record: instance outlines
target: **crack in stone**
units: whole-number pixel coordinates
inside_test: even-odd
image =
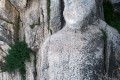
[[[15,24],[13,22],[8,20],[4,18],[0,15],[0,19],[3,21],[6,21],[4,22],[11,24]]]

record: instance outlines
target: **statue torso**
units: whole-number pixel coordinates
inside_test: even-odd
[[[95,30],[94,26],[92,29],[87,29],[85,33],[83,32],[77,31],[75,32],[71,30],[64,29],[55,34],[51,36],[49,46],[48,55],[49,69],[48,67],[49,76],[49,80],[96,80],[98,79],[95,73],[98,73],[102,71],[104,69],[101,67],[103,64],[103,45],[102,35],[101,31],[97,28]],[[94,77],[96,77],[96,79],[91,79]]]

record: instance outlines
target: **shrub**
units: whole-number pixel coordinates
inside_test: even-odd
[[[25,80],[25,72],[26,74],[25,65],[25,61],[30,61],[30,53],[29,55],[30,51],[30,50],[27,45],[24,41],[17,41],[19,42],[15,42],[15,44],[9,46],[12,47],[8,50],[8,54],[5,58],[5,62],[2,68],[2,71],[6,71],[10,73],[16,71],[14,70],[19,70],[20,74],[21,74],[22,80]]]

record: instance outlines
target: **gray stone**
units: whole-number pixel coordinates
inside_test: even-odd
[[[11,4],[15,6],[18,10],[20,10],[24,9],[27,5],[28,2],[26,2],[30,0],[10,0]]]
[[[41,59],[42,57],[41,68],[41,80],[98,80],[102,78],[98,76],[103,74],[104,67],[103,62],[104,64],[103,58],[104,44],[102,36],[104,35],[102,33],[98,26],[93,25],[94,20],[96,20],[96,11],[95,0],[79,0],[73,1],[75,0],[68,0],[70,1],[65,0],[64,3],[65,3],[64,16],[66,23],[65,27],[61,30],[49,37],[44,43],[42,49],[42,54]]]
[[[36,53],[33,55],[31,55],[31,62],[26,62],[26,80],[41,80],[45,78],[48,80],[62,80],[60,79],[69,80],[101,80],[101,78],[106,77],[108,79],[112,78],[110,74],[114,72],[117,73],[119,72],[115,69],[118,68],[117,64],[120,60],[119,58],[120,54],[119,55],[120,45],[120,40],[119,33],[114,29],[109,26],[103,21],[98,19],[98,18],[103,19],[103,15],[102,4],[103,0],[50,0],[50,6],[46,5],[48,0],[0,0],[0,64],[5,61],[3,60],[7,53],[8,55],[7,51],[9,47],[9,43],[14,43],[15,35],[17,33],[20,35],[19,36],[20,41],[25,39],[28,46]],[[7,72],[0,73],[0,80],[21,80],[21,77],[18,71],[15,72],[10,74]],[[16,32],[16,23],[18,15],[20,15],[20,31]],[[103,29],[107,36],[107,38],[106,43],[103,37],[103,32],[100,30]],[[107,76],[103,74],[104,70],[103,66],[106,66],[106,72]],[[53,35],[51,36],[46,40],[46,38],[50,35],[50,31],[51,31]],[[104,61],[105,56],[103,55],[104,53],[108,56],[106,56],[106,61]],[[119,0],[114,0],[113,4],[114,3],[119,2]],[[114,77],[116,77],[119,79],[118,74]],[[48,7],[50,10],[50,12],[48,12]],[[49,70],[51,73],[46,72]],[[48,17],[50,17],[49,21]],[[65,17],[65,22],[64,20]],[[41,54],[42,51],[42,56]]]
[[[112,4],[119,3],[120,1],[120,0],[110,0]]]
[[[108,77],[113,78],[118,78],[116,80],[120,79],[119,78],[118,74],[119,76],[119,70],[117,70],[119,66],[118,66],[120,59],[119,60],[120,51],[119,53],[120,47],[120,35],[117,30],[111,27],[103,21],[101,19],[98,24],[99,27],[105,31],[107,37],[105,49],[106,54],[105,52],[106,56],[106,67],[107,69],[106,74],[108,74]]]
[[[50,5],[51,3],[50,8],[50,28],[52,32],[52,34],[53,34],[61,29],[62,29],[62,28],[64,24],[64,19],[62,19],[63,15],[62,11],[63,13],[62,9],[63,10],[62,8],[64,8],[64,3],[62,1],[64,0],[51,0]]]
[[[104,14],[103,9],[103,0],[94,0],[96,1],[96,5],[97,9],[96,8],[97,12],[96,16],[97,14],[97,18],[98,17],[103,20],[104,20],[104,16],[103,12]]]

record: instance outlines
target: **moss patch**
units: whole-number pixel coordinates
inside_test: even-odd
[[[47,1],[47,11],[48,23],[48,30],[50,33],[51,34],[52,34],[52,30],[50,28],[50,5],[51,3],[50,2],[52,1],[48,0]]]
[[[106,62],[106,56],[107,56],[106,52],[107,40],[107,34],[106,33],[102,28],[101,31],[103,35],[102,37],[104,41],[104,47],[103,52],[103,56],[104,60],[103,58],[104,63],[103,63],[105,71],[105,73],[107,69]]]
[[[50,20],[50,0],[47,0],[47,9],[48,21]]]

